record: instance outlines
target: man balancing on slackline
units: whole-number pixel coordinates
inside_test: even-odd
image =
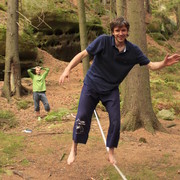
[[[85,77],[84,82],[79,102],[78,110],[75,121],[73,131],[73,140],[71,150],[67,162],[69,165],[74,162],[77,151],[77,147],[78,143],[86,144],[90,128],[92,115],[99,101],[105,106],[107,111],[109,115],[110,124],[109,128],[106,142],[106,146],[109,147],[108,158],[111,164],[115,164],[116,162],[114,155],[114,148],[117,148],[120,135],[120,110],[119,85],[127,75],[130,70],[137,64],[141,66],[146,65],[149,69],[153,70],[157,70],[170,65],[177,63],[180,59],[180,54],[166,55],[163,61],[157,62],[151,62],[143,53],[138,46],[137,46],[127,40],[130,24],[122,17],[116,19],[112,22],[110,24],[112,35],[101,35],[94,40],[86,49],[76,55],[67,66],[64,71],[60,77],[59,82],[61,85],[67,77],[69,80],[70,71],[82,61],[82,59],[89,55],[93,56],[93,62]]]

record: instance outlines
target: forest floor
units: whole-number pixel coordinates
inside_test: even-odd
[[[60,122],[46,122],[43,117],[39,122],[35,116],[33,104],[26,110],[18,110],[15,98],[9,105],[4,98],[0,97],[0,107],[4,110],[11,110],[16,114],[16,118],[19,124],[16,128],[6,131],[6,133],[24,137],[24,144],[20,151],[13,159],[15,163],[7,165],[5,168],[8,173],[0,174],[0,179],[5,180],[35,179],[42,180],[70,180],[74,179],[81,180],[92,180],[121,179],[118,173],[112,165],[107,160],[107,152],[97,123],[95,118],[93,118],[88,143],[85,145],[78,145],[78,153],[75,162],[69,166],[66,162],[70,149],[72,141],[72,131],[75,113],[71,113]],[[180,179],[180,120],[174,119],[173,124],[177,125],[170,128],[166,126],[171,125],[172,121],[165,121],[160,119],[161,124],[166,128],[168,133],[157,132],[153,135],[142,129],[137,130],[134,132],[122,132],[118,148],[115,151],[115,155],[119,169],[123,172],[127,179],[153,180],[157,179],[164,180],[176,180]],[[62,62],[54,58],[45,51],[39,50],[40,56],[43,56],[44,67],[50,67],[50,71],[47,77],[47,95],[52,111],[55,111],[61,108],[71,109],[77,105],[82,86],[83,78],[82,66],[81,64],[72,70],[69,82],[67,80],[61,87],[58,83],[59,77],[68,63]],[[107,113],[97,108],[101,124],[106,135],[109,123]],[[32,89],[32,81],[27,78],[23,78],[22,83],[27,89]],[[28,95],[21,98],[32,103],[32,92]],[[26,133],[22,131],[28,128],[32,130],[32,133]],[[146,143],[141,142],[139,138],[146,138]],[[46,115],[41,103],[42,115]],[[0,82],[0,90],[4,83]]]

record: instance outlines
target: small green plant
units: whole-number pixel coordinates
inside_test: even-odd
[[[5,110],[0,110],[0,129],[5,129],[3,130],[15,127],[17,124],[17,120],[16,122],[14,114],[10,111],[6,110]]]
[[[63,117],[64,117],[70,113],[69,110],[65,109],[59,109],[58,111],[53,111],[51,112],[45,117],[45,121],[51,122],[56,121],[62,121]]]
[[[22,165],[25,166],[29,165],[29,160],[27,159],[23,159],[21,162]]]
[[[8,10],[7,9],[4,5],[0,4],[0,10],[4,11]]]
[[[18,110],[23,109],[25,110],[26,109],[30,107],[33,103],[34,102],[23,100],[19,101],[17,101],[17,104],[16,102],[18,109]]]

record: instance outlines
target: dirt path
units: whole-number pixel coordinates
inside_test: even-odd
[[[43,120],[38,122],[33,113],[33,106],[32,106],[26,110],[18,110],[14,100],[11,104],[7,104],[5,99],[0,96],[0,104],[3,109],[11,109],[16,115],[19,123],[18,127],[9,131],[16,134],[25,136],[25,148],[22,149],[22,153],[17,155],[15,159],[15,165],[6,167],[14,173],[10,176],[6,174],[2,175],[2,180],[36,179],[41,180],[51,179],[54,180],[70,180],[75,179],[80,180],[121,179],[117,173],[107,160],[107,153],[95,118],[93,118],[89,139],[87,145],[80,145],[76,161],[71,167],[66,164],[66,160],[71,146],[72,128],[73,126],[75,113],[68,116],[64,119],[62,123],[47,123]],[[171,128],[166,128],[169,133],[162,133],[158,132],[154,135],[150,134],[142,129],[140,129],[134,132],[123,132],[121,135],[119,146],[115,152],[118,166],[128,179],[149,179],[176,180],[180,179],[180,174],[178,174],[180,167],[180,120],[174,120],[173,123],[177,125]],[[57,110],[60,108],[71,108],[77,106],[78,100],[82,85],[83,78],[81,65],[78,65],[72,72],[70,82],[66,82],[63,86],[59,86],[58,82],[59,76],[63,71],[67,64],[67,63],[58,61],[47,53],[39,49],[41,56],[44,56],[44,67],[51,67],[50,72],[47,78],[47,96],[52,110]],[[106,135],[108,124],[108,117],[107,113],[98,108],[97,111],[99,115],[102,127]],[[23,84],[30,89],[32,88],[32,82],[28,79],[24,79]],[[165,128],[173,122],[160,120]],[[32,134],[27,134],[21,131],[27,128],[32,130]],[[32,94],[29,95],[22,98],[31,101],[32,101]],[[138,140],[141,138],[145,138],[148,143],[143,143]],[[24,164],[25,160],[29,163]],[[2,88],[2,82],[0,85]]]

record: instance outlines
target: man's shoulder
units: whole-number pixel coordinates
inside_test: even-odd
[[[127,48],[131,49],[132,51],[132,49],[137,50],[141,49],[135,44],[127,40],[126,39],[126,44]]]
[[[99,36],[96,38],[103,39],[111,39],[111,36],[106,34],[103,34]]]
[[[137,45],[133,43],[128,40],[126,40],[126,44],[133,47],[137,47]]]

